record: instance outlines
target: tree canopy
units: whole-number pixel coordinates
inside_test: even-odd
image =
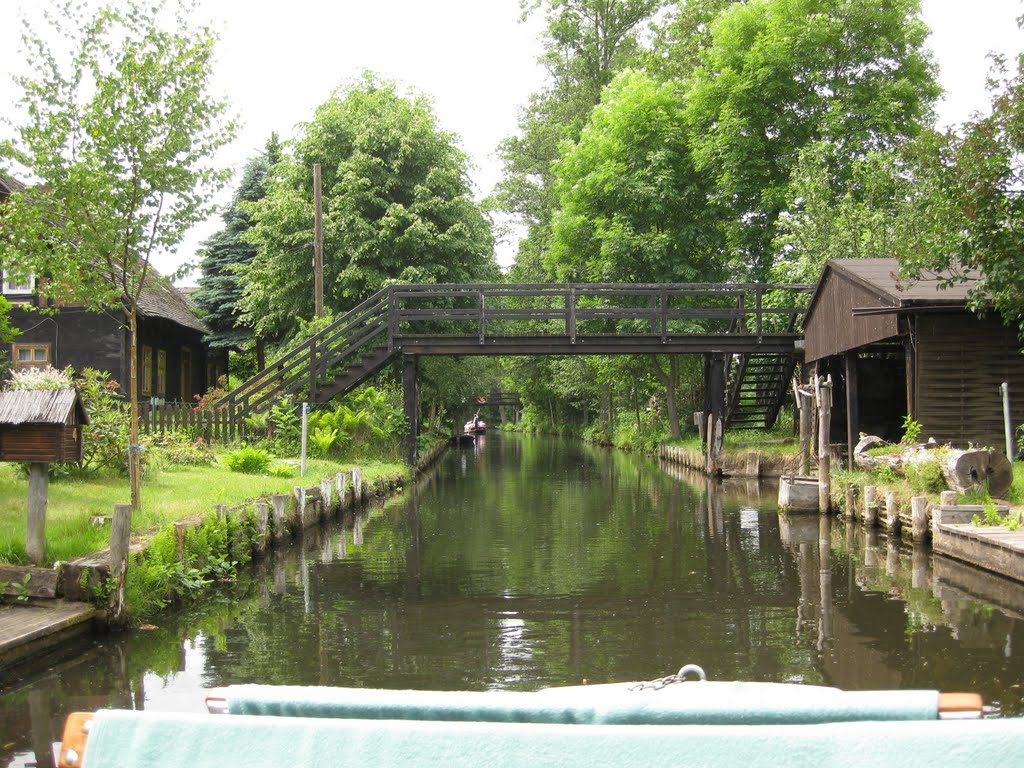
[[[247,162],[231,203],[223,215],[224,227],[202,244],[201,276],[192,297],[210,331],[207,340],[212,348],[229,349],[242,347],[252,339],[252,330],[240,325],[243,273],[256,256],[256,246],[244,240],[243,236],[252,226],[251,216],[244,206],[262,199],[266,193],[271,167],[281,158],[281,148],[278,136],[273,134],[264,151]]]
[[[190,227],[209,216],[211,196],[228,178],[211,162],[213,152],[233,137],[234,127],[225,102],[210,93],[209,78],[216,36],[210,29],[191,24],[191,4],[182,2],[170,9],[162,2],[146,5],[131,1],[103,7],[90,17],[82,7],[65,3],[46,17],[51,28],[45,32],[28,29],[23,40],[31,73],[18,79],[26,115],[0,161],[7,166],[19,163],[37,182],[12,193],[5,207],[0,248],[1,262],[20,277],[45,276],[39,292],[59,300],[84,301],[92,308],[126,307],[131,350],[130,365],[132,503],[139,503],[138,404],[136,365],[136,306],[149,277],[151,255],[175,248]]]
[[[397,85],[369,73],[339,90],[317,109],[313,121],[301,127],[301,135],[273,170],[266,197],[247,206],[255,224],[245,237],[259,249],[245,277],[242,322],[264,336],[290,334],[296,327],[296,318],[313,315],[313,276],[311,268],[314,215],[312,165],[322,165],[325,307],[338,313],[357,305],[389,282],[464,282],[497,276],[489,224],[471,197],[466,158],[456,145],[454,136],[440,129],[430,103],[421,95],[400,93]]]
[[[842,0],[766,0],[729,6],[711,26],[711,41],[689,87],[688,108],[693,127],[692,144],[699,170],[712,174],[720,197],[732,209],[729,243],[735,262],[752,279],[766,279],[773,259],[772,246],[778,220],[790,197],[788,183],[803,148],[823,140],[833,145],[834,179],[841,184],[848,179],[852,162],[866,153],[892,147],[917,134],[930,118],[932,103],[939,93],[933,64],[923,47],[928,30],[920,18],[919,0]]]

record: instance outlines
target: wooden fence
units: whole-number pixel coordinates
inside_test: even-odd
[[[143,433],[154,434],[179,431],[191,435],[196,439],[201,438],[208,442],[229,442],[242,436],[245,424],[236,424],[230,417],[229,408],[195,408],[192,404],[183,402],[170,402],[155,406],[148,402],[141,402],[140,407],[140,428]]]

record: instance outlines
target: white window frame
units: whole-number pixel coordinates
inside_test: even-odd
[[[22,283],[12,283],[8,281],[6,271],[3,273],[2,292],[6,295],[29,295],[34,293],[35,287],[35,275],[29,274]]]

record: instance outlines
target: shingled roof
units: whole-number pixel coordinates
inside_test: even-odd
[[[168,281],[157,274],[150,267],[150,273],[147,277],[145,286],[138,300],[138,310],[141,316],[166,319],[204,334],[209,333],[208,327],[194,314],[191,304],[186,296]]]
[[[13,390],[0,392],[0,424],[15,426],[25,424],[71,424],[73,412],[77,409],[79,423],[88,423],[88,419],[80,398],[75,389],[60,389],[58,390]]]

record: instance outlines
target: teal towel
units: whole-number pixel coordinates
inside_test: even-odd
[[[290,686],[238,685],[224,689],[230,714],[336,718],[508,722],[627,725],[704,724],[713,725],[802,724],[849,721],[937,719],[938,691],[887,691],[849,692],[834,688],[764,683],[689,682],[655,690],[630,691],[622,685],[546,689],[538,692],[513,692],[419,691]]]
[[[180,714],[103,710],[97,712],[84,756],[83,768],[276,768],[287,766],[343,768],[349,766],[475,768],[494,765],[504,768],[620,768],[624,766],[729,766],[787,768],[803,765],[825,768],[976,766],[1018,768],[1024,764],[1024,720],[916,721],[771,726],[613,726],[324,719]]]

